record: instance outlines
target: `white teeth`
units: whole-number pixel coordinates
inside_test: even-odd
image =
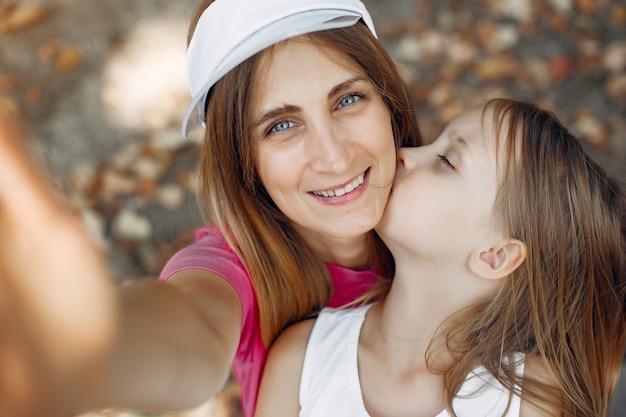
[[[353,191],[361,185],[364,181],[364,172],[356,178],[351,182],[344,187],[335,190],[319,191],[314,191],[313,194],[319,196],[328,197],[332,197],[336,196],[339,197],[349,193]]]

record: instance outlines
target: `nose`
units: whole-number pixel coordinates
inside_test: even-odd
[[[403,169],[408,171],[412,170],[419,164],[420,156],[423,152],[423,147],[404,147],[399,149],[397,154],[398,162],[398,169]]]
[[[308,147],[308,151],[313,169],[322,172],[339,172],[343,171],[348,167],[351,157],[350,147],[348,141],[344,140],[344,132],[331,124],[326,124],[318,126],[313,126],[309,125],[309,132],[307,140]]]

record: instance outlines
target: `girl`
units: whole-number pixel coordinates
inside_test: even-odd
[[[418,145],[419,134],[407,91],[388,54],[377,40],[370,15],[359,0],[203,0],[191,25],[188,58],[192,102],[184,121],[184,134],[200,123],[206,126],[200,181],[208,216],[215,225],[198,231],[196,242],[181,251],[165,267],[159,282],[143,282],[123,287],[118,295],[108,291],[87,296],[98,320],[89,322],[89,333],[101,335],[89,343],[54,341],[65,358],[84,356],[87,364],[68,371],[47,355],[45,337],[30,339],[28,328],[45,329],[51,319],[79,336],[82,322],[56,312],[45,296],[31,304],[28,289],[17,293],[10,315],[0,316],[2,320],[36,311],[47,311],[27,326],[16,326],[5,341],[19,340],[18,349],[5,342],[6,351],[31,352],[39,360],[16,368],[17,375],[25,381],[50,381],[46,389],[26,383],[20,388],[27,399],[40,398],[46,414],[102,407],[122,407],[149,410],[187,409],[208,400],[224,386],[232,366],[241,385],[244,415],[252,415],[268,345],[284,326],[323,306],[343,304],[364,293],[379,275],[390,277],[394,266],[390,255],[372,229],[381,219],[395,173],[396,149],[402,145]],[[63,283],[81,282],[81,288],[107,281],[99,257],[83,245],[46,247],[46,237],[32,233],[23,258],[15,257],[12,246],[3,247],[7,260],[19,259],[18,268],[4,276],[21,284],[31,277],[42,285],[35,290],[52,295],[65,293],[52,281],[39,282],[39,275],[60,277]],[[85,235],[63,216],[50,218],[46,226],[80,241]],[[23,268],[32,257],[61,259],[44,270]],[[63,301],[70,312],[81,311],[78,294]],[[20,193],[3,202],[19,214]],[[29,226],[23,223],[9,228],[16,235],[5,235],[9,242]],[[80,274],[62,267],[80,261]],[[46,405],[44,390],[60,404]],[[32,402],[24,401],[24,409],[35,408]],[[40,203],[44,210],[51,203],[44,198]]]
[[[381,300],[355,309],[323,310],[314,325],[311,320],[290,327],[273,345],[264,376],[256,416],[548,416],[605,416],[621,362],[625,332],[624,309],[626,278],[626,199],[619,185],[585,154],[581,146],[551,114],[530,104],[497,98],[463,114],[451,122],[435,142],[422,148],[402,149],[392,195],[383,218],[377,230],[396,260],[396,275],[390,288],[384,285],[370,295]]]

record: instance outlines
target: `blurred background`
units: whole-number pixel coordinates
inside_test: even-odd
[[[185,55],[187,25],[197,0],[20,0],[0,0],[0,87],[9,105],[19,107],[31,132],[34,155],[48,167],[51,176],[81,214],[94,239],[109,256],[119,282],[156,276],[170,253],[190,241],[194,228],[203,222],[194,191],[200,131],[186,141],[180,133],[180,122],[188,101]],[[612,0],[363,0],[373,16],[380,38],[395,59],[410,89],[425,139],[432,141],[450,119],[472,104],[496,95],[535,100],[554,111],[575,135],[579,136],[602,165],[626,181],[626,1]],[[199,415],[237,415],[203,408]],[[626,409],[617,404],[614,415],[626,416]]]

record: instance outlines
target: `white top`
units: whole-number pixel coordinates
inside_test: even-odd
[[[324,309],[316,320],[307,347],[304,362],[299,396],[300,406],[300,417],[370,417],[365,407],[359,380],[357,361],[359,335],[366,313],[371,305],[349,309]],[[478,367],[469,374],[453,403],[453,408],[459,417],[502,417],[509,400],[509,392],[483,367]],[[520,408],[520,396],[513,395],[507,417],[518,417]],[[450,417],[448,411],[444,410],[435,417]],[[523,360],[515,371],[523,375]]]

